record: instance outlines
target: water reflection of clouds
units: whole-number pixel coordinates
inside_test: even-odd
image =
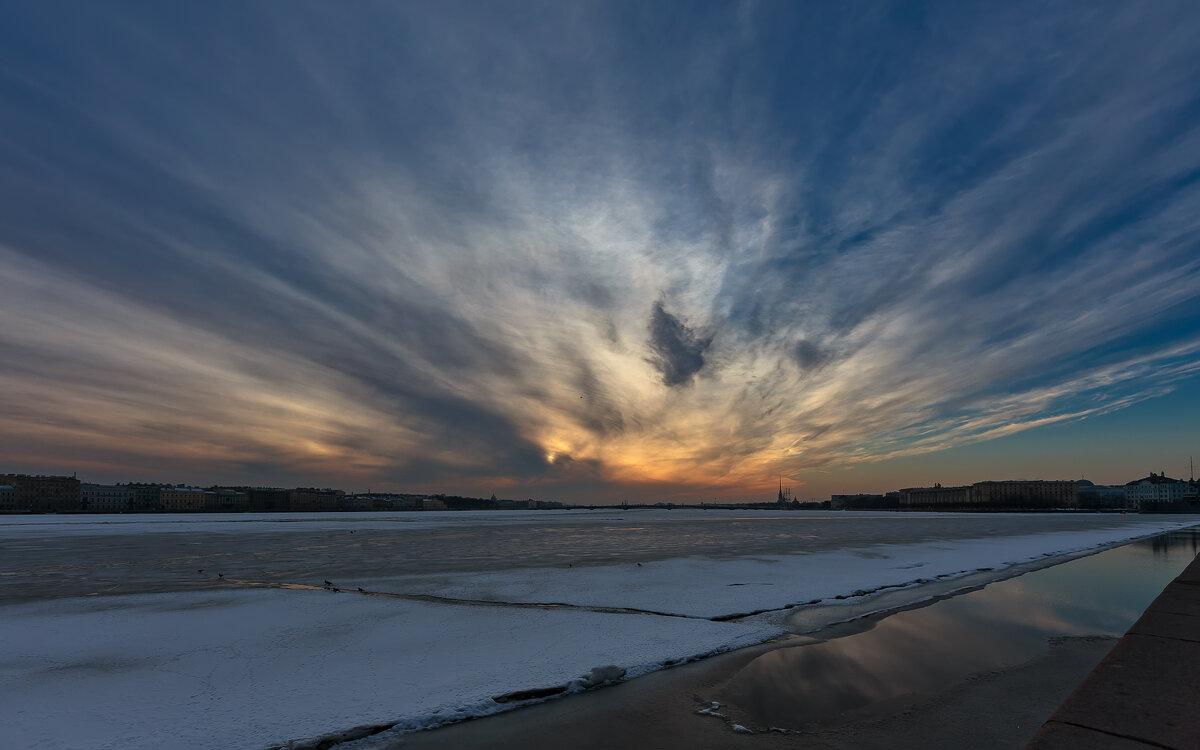
[[[1187,554],[1197,542],[1197,532],[1189,530],[1146,540],[986,586],[985,588],[882,619],[871,630],[834,640],[772,650],[749,663],[728,682],[722,697],[763,726],[815,728],[899,710],[945,691],[973,675],[1019,666],[1044,652],[1053,636],[1121,635],[1192,556]]]
[[[989,617],[988,610],[1010,606],[1020,597],[951,612],[935,606],[899,614],[882,621],[871,631],[822,643],[775,650],[755,659],[729,683],[727,699],[749,710],[764,725],[794,726],[828,722],[836,717],[851,718],[860,712],[905,703],[940,691],[963,675],[994,670],[1023,663],[1045,646],[1046,634],[1039,628],[1026,623],[1015,613]],[[1049,615],[1037,618],[1053,625],[1061,621]]]

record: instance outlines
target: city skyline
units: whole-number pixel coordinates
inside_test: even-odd
[[[76,475],[0,474],[0,513],[42,513],[257,512],[473,510],[537,510],[596,507],[595,503],[568,503],[530,498],[466,497],[449,493],[364,492],[331,487],[273,487],[258,485],[231,485],[219,482],[136,482],[96,483]],[[1190,460],[1186,479],[1168,476],[1160,471],[1109,487],[1082,479],[1057,480],[1010,478],[975,481],[968,484],[897,488],[877,493],[832,493],[828,500],[800,497],[780,481],[774,498],[690,498],[690,502],[638,501],[621,500],[620,507],[669,508],[740,507],[762,509],[889,510],[970,510],[995,512],[1054,510],[1169,512],[1196,512],[1198,486]]]
[[[1200,119],[1200,12],[1187,3],[966,6],[883,2],[853,7],[758,4],[519,3],[189,6],[128,3],[14,6],[0,33],[0,457],[4,471],[85,474],[98,482],[181,479],[603,502],[773,495],[778,476],[801,497],[1015,477],[1121,483],[1153,471],[1179,477],[1200,445]]]

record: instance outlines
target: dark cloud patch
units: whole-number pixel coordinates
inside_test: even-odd
[[[792,358],[802,370],[810,370],[818,368],[827,362],[830,357],[830,353],[808,339],[801,339],[795,343],[791,351]]]
[[[659,370],[664,386],[673,387],[688,384],[705,365],[705,353],[711,343],[711,336],[700,335],[664,309],[661,301],[656,301],[653,306],[649,325],[650,345],[656,356],[649,361]]]
[[[471,463],[494,472],[503,472],[512,476],[523,477],[539,475],[547,468],[543,449],[522,437],[508,418],[488,408],[451,396],[429,398],[419,409],[427,424],[437,431],[437,444],[459,446],[459,451],[472,459]],[[404,404],[409,408],[418,407],[417,403],[409,401]]]
[[[812,428],[808,433],[803,436],[802,440],[814,440],[827,432],[835,426],[832,424],[823,424]]]
[[[369,401],[398,421],[425,434],[431,446],[451,446],[463,460],[456,465],[458,473],[480,475],[505,475],[524,478],[540,476],[547,468],[543,449],[523,436],[519,427],[498,405],[483,405],[449,393],[411,372],[405,377],[400,376],[401,362],[395,361],[396,369],[390,371],[385,367],[364,365],[354,373],[355,380],[366,389]],[[421,467],[429,462],[425,456],[409,456],[397,461],[399,466],[418,472],[410,481],[422,481]]]
[[[621,340],[620,333],[615,322],[610,318],[602,322],[600,329],[604,338],[614,346],[618,346]]]

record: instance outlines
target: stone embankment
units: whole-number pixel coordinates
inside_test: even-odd
[[[1133,750],[1149,748],[1176,750],[1200,750],[1200,557],[1196,558],[1156,599],[1122,639],[1045,724],[1025,750],[1061,750],[1081,748],[1092,750]]]

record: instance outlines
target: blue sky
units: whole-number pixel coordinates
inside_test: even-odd
[[[0,37],[0,456],[9,471],[79,471],[85,478],[335,485],[588,500],[756,495],[783,477],[801,495],[1028,475],[1122,482],[1163,467],[1174,474],[1198,446],[1193,407],[1162,413],[1155,403],[1196,405],[1200,359],[1200,12],[1192,3],[852,3],[81,3],[10,3]]]

